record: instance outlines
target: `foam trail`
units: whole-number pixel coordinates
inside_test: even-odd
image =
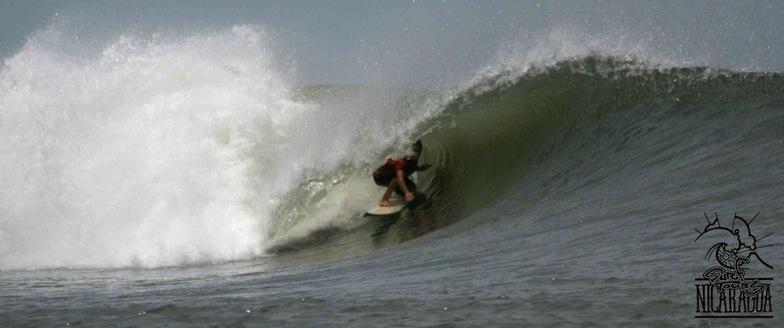
[[[0,81],[0,183],[0,270],[51,267],[152,267],[242,259],[260,254],[264,240],[264,230],[277,197],[289,188],[286,181],[276,181],[289,137],[299,129],[298,120],[311,107],[290,100],[288,84],[275,67],[262,29],[239,25],[230,30],[172,40],[168,38],[124,36],[101,49],[100,55],[76,56],[69,53],[62,34],[55,26],[33,37],[19,54],[6,60]]]

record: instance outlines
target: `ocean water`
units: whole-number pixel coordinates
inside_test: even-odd
[[[574,47],[550,57],[537,53],[511,53],[457,85],[428,88],[373,85],[299,85],[278,69],[262,28],[240,24],[232,28],[180,37],[123,35],[90,52],[72,48],[56,26],[35,34],[18,53],[4,60],[0,86],[0,326],[113,326],[124,327],[189,326],[642,326],[775,325],[782,317],[781,237],[784,230],[784,74],[730,70],[668,61],[615,47]],[[770,311],[741,313],[754,318],[696,318],[740,313],[700,313],[699,278],[727,252],[708,253],[717,239],[743,259],[746,277],[769,278]],[[387,157],[401,155],[420,137],[425,145],[422,160],[434,166],[416,176],[420,191],[402,214],[381,219],[362,216],[384,191],[373,184],[369,173]],[[718,217],[721,226],[741,231],[710,241],[698,236]]]

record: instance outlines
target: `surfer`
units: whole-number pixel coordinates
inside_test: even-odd
[[[403,196],[408,203],[414,199],[413,191],[416,191],[416,184],[408,177],[416,171],[422,171],[428,169],[431,165],[426,163],[421,166],[417,165],[422,149],[422,144],[421,140],[417,140],[412,146],[412,150],[414,154],[395,159],[391,158],[384,164],[376,169],[373,173],[373,178],[376,184],[380,186],[387,187],[379,204],[381,206],[394,206],[389,199],[393,191]]]

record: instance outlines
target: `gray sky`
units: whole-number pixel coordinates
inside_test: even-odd
[[[184,34],[227,28],[239,24],[254,24],[262,27],[271,35],[276,59],[285,67],[296,68],[297,79],[304,83],[361,83],[378,79],[407,83],[453,82],[465,77],[483,65],[491,64],[499,51],[511,46],[522,52],[545,39],[555,31],[565,31],[579,42],[620,39],[642,43],[645,51],[687,63],[742,70],[784,71],[784,0],[770,1],[460,1],[453,0],[365,1],[334,0],[330,1],[209,1],[205,0],[135,1],[52,1],[0,0],[0,56],[6,58],[18,52],[29,36],[56,21],[66,20],[72,28],[70,32],[101,43],[126,33],[162,30]]]

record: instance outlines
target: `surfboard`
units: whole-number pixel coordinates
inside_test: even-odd
[[[386,216],[396,214],[400,212],[405,207],[406,203],[402,201],[398,201],[392,200],[394,206],[384,206],[376,205],[371,208],[366,212],[365,216]]]

